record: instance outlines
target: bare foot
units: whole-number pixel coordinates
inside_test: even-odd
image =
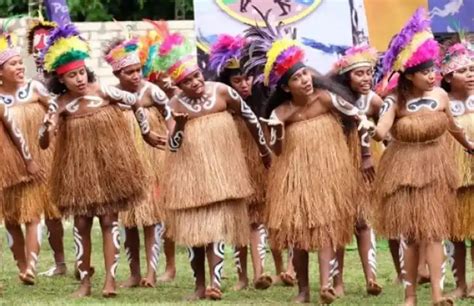
[[[240,291],[248,288],[248,284],[249,282],[247,278],[242,280],[239,280],[232,290],[236,291]]]
[[[454,300],[459,299],[461,299],[467,297],[467,287],[461,288],[463,287],[457,287],[457,288],[448,294],[448,296]]]
[[[474,283],[472,286],[471,284],[471,288],[470,286],[469,292],[468,292],[466,297],[470,299],[474,299]]]
[[[284,272],[280,274],[280,277],[285,286],[291,286],[291,287],[295,285],[296,281],[295,277],[289,273],[285,272]]]
[[[382,288],[377,282],[373,280],[369,280],[368,284],[367,285],[367,293],[370,295],[377,296],[381,294],[383,289]]]
[[[254,285],[255,289],[264,290],[269,288],[272,284],[272,279],[270,276],[266,275],[261,275],[260,277],[255,280]]]
[[[155,288],[156,282],[156,277],[152,276],[148,276],[146,277],[141,279],[140,284],[141,287],[150,288]]]
[[[169,282],[174,280],[176,275],[176,270],[174,269],[167,269],[164,273],[164,274],[160,276],[157,280],[159,282]]]
[[[206,294],[206,290],[203,286],[202,288],[197,288],[194,292],[194,293],[190,295],[185,298],[186,301],[195,301],[203,299],[207,298],[206,297],[205,292]]]
[[[26,285],[34,285],[35,283],[35,274],[29,269],[28,269],[24,272],[26,273],[20,273],[19,276],[20,280]]]
[[[320,295],[320,302],[323,304],[330,304],[336,300],[337,298],[336,292],[335,292],[334,288],[325,288],[321,290]]]
[[[293,300],[294,303],[309,303],[310,301],[310,296],[309,291],[302,291],[304,292],[300,292]]]
[[[52,267],[46,271],[38,274],[40,276],[52,277],[57,276],[62,276],[66,275],[67,271],[67,268],[65,263],[60,263],[62,264],[58,264]]]
[[[343,284],[339,284],[335,286],[331,289],[333,289],[336,296],[336,297],[340,298],[344,296],[345,294],[345,289]]]
[[[433,303],[433,306],[449,306],[454,305],[454,301],[450,298],[444,298],[439,301]]]
[[[75,291],[72,295],[73,298],[81,298],[89,296],[91,296],[91,287],[90,280],[87,280],[82,282],[78,290]]]
[[[140,286],[141,282],[142,279],[140,275],[136,276],[131,276],[124,282],[120,284],[120,288],[134,288]]]
[[[222,298],[222,293],[220,289],[215,287],[207,287],[205,291],[205,296],[207,299],[216,300],[221,300]]]
[[[115,279],[110,281],[106,281],[103,288],[102,292],[102,296],[105,298],[112,298],[117,296],[116,285]]]

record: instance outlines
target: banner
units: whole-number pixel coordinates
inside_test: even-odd
[[[296,28],[298,38],[305,46],[307,64],[324,73],[329,70],[345,48],[357,43],[368,42],[380,51],[385,51],[392,37],[399,31],[412,15],[416,9],[422,6],[427,9],[432,19],[432,29],[435,34],[452,33],[461,30],[468,32],[474,32],[474,0],[194,0],[195,24],[198,39],[210,43],[214,42],[218,34],[226,33],[233,35],[242,34],[249,24],[257,23],[263,26],[261,19],[254,8],[255,7],[264,13],[271,9],[271,19],[273,24],[281,22]],[[200,66],[205,68],[207,60],[205,52],[206,47],[201,44],[199,52]]]
[[[66,24],[71,22],[71,21],[67,4],[67,0],[45,0],[44,2],[49,20],[53,21],[60,25]]]
[[[271,19],[274,24],[281,22],[288,24],[296,28],[298,38],[305,43],[307,64],[322,72],[327,72],[343,50],[349,46],[353,45],[354,41],[366,41],[368,37],[367,26],[363,0],[226,0],[194,0],[195,24],[197,35],[210,43],[214,42],[218,34],[226,33],[233,35],[242,34],[249,24],[257,23],[262,25],[260,17],[254,8],[254,6],[264,13],[271,9]],[[206,48],[201,45],[200,58],[200,65],[205,69],[206,57],[202,50]]]

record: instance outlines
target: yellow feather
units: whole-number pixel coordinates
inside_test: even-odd
[[[267,85],[269,84],[270,74],[272,70],[273,66],[277,59],[279,55],[289,48],[295,46],[299,46],[299,43],[297,41],[287,38],[285,38],[274,42],[271,47],[267,52],[267,61],[264,68],[264,84]]]
[[[426,31],[415,34],[410,42],[399,54],[394,64],[393,70],[396,71],[403,70],[403,68],[408,61],[411,57],[422,44],[427,40],[431,38],[433,38],[433,34],[429,31]]]
[[[45,56],[44,61],[44,65],[47,71],[51,71],[52,66],[59,57],[71,51],[75,50],[82,51],[87,53],[90,51],[89,46],[86,42],[80,39],[76,36],[71,37],[58,39],[56,43],[49,48]]]

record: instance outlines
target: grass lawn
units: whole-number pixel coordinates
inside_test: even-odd
[[[6,244],[4,227],[0,227],[0,232],[2,236],[0,250],[0,281],[3,285],[3,294],[0,298],[0,305],[54,305],[77,304],[100,305],[104,304],[117,305],[183,304],[183,297],[192,292],[193,288],[192,272],[187,259],[187,253],[185,249],[179,248],[177,252],[177,276],[175,281],[167,284],[160,284],[154,289],[119,289],[119,295],[114,299],[105,299],[100,296],[104,272],[102,254],[101,237],[98,224],[94,224],[93,237],[93,260],[96,270],[93,280],[93,290],[92,297],[79,300],[74,300],[68,297],[77,287],[78,283],[73,277],[74,250],[71,224],[67,222],[65,242],[67,259],[69,271],[66,277],[53,278],[39,277],[37,285],[33,287],[23,286],[18,279],[17,270],[11,253]],[[349,245],[346,257],[345,277],[346,289],[346,296],[333,304],[338,305],[397,305],[403,301],[403,291],[401,286],[392,284],[395,274],[386,241],[380,241],[378,245],[378,280],[385,289],[380,297],[366,297],[362,271],[355,244]],[[219,302],[202,301],[193,303],[198,305],[231,304],[237,305],[251,304],[280,305],[291,304],[291,300],[296,294],[296,288],[290,288],[279,286],[274,286],[264,292],[251,289],[240,292],[233,292],[232,288],[236,280],[236,275],[233,263],[231,250],[228,246],[226,250],[226,261],[224,275],[227,278],[223,281],[224,299]],[[52,253],[44,235],[38,271],[45,271],[53,264]],[[318,296],[318,288],[317,259],[312,253],[310,265],[312,293],[312,301],[316,303]],[[419,305],[430,305],[430,288],[426,284],[418,289]],[[124,281],[128,276],[128,267],[123,249],[118,272],[118,281]],[[453,289],[453,276],[449,270],[446,280],[446,292]],[[267,270],[274,271],[273,264],[270,253],[268,253],[266,263]],[[458,301],[457,305],[473,305],[471,300]],[[164,269],[164,256],[160,260],[160,274]],[[144,255],[142,251],[142,271],[144,271]],[[468,279],[472,278],[471,270]],[[251,265],[248,273],[251,275]]]

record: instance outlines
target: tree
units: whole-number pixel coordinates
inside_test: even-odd
[[[125,0],[67,0],[72,21],[109,21],[114,18],[118,20],[142,20],[143,18],[172,20],[174,19],[175,5],[175,0],[139,0],[135,1]],[[15,15],[28,13],[28,0],[0,0],[0,18],[3,18]],[[193,19],[193,0],[185,0],[186,8],[186,19]]]

